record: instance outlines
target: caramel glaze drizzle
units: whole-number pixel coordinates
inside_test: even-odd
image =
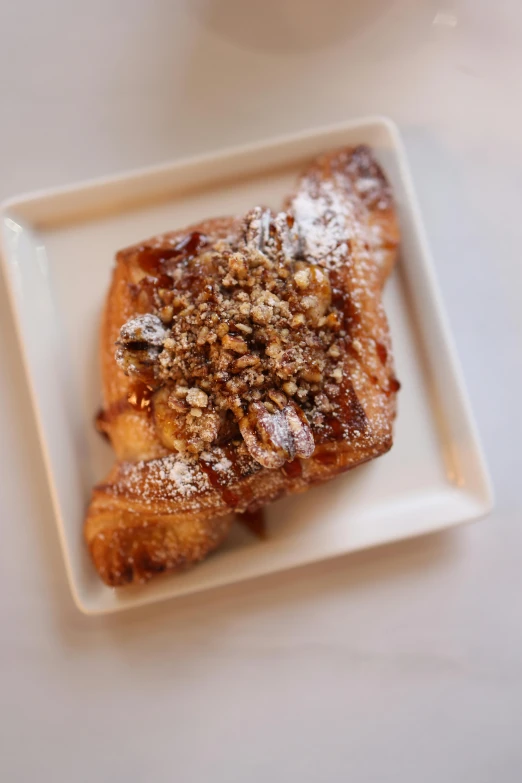
[[[207,476],[212,487],[219,492],[224,502],[232,508],[236,507],[242,498],[229,488],[230,481],[221,473],[215,470],[211,464],[200,458],[199,463],[200,467]],[[223,449],[226,459],[230,460],[232,471],[237,479],[241,478],[241,473],[236,452],[230,447],[224,446]],[[248,496],[242,499],[249,499],[249,494]]]
[[[191,259],[198,254],[200,250],[208,244],[208,238],[200,232],[196,231],[185,236],[176,244],[171,247],[143,247],[139,254],[138,262],[141,267],[147,274],[157,278],[168,272],[169,262],[177,262]]]
[[[233,509],[239,503],[242,498],[227,486],[229,482],[221,473],[215,470],[210,463],[200,458],[199,464],[203,472],[207,475],[210,485],[219,492],[223,501]],[[249,511],[248,509],[244,512],[235,512],[236,520],[258,538],[261,539],[266,539],[266,524],[263,509],[259,509],[255,511]],[[241,478],[241,473],[235,451],[232,448],[224,446],[223,450],[227,459],[231,462],[232,471],[237,479]],[[247,498],[251,495],[250,490],[247,493]],[[242,491],[245,492],[245,486]]]
[[[151,411],[151,399],[154,389],[140,381],[136,381],[132,386],[127,395],[113,402],[105,409],[101,409],[97,414],[95,418],[95,427],[102,435],[107,436],[107,427],[120,415],[128,410],[145,411],[150,415]]]

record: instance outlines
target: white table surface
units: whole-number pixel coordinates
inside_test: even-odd
[[[98,781],[258,781],[517,782],[522,780],[522,524],[520,447],[522,230],[522,5],[519,0],[295,0],[176,2],[172,0],[92,0],[88,2],[19,0],[1,5],[0,197],[369,113],[389,114],[402,128],[443,292],[495,485],[497,506],[489,519],[462,529],[115,616],[89,619],[76,612],[68,592],[35,427],[4,287],[0,279],[0,705],[0,780],[69,782]]]

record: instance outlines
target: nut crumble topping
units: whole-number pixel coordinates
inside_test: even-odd
[[[123,326],[115,359],[126,372],[161,387],[154,396],[154,416],[163,444],[177,451],[198,454],[231,432],[243,438],[251,455],[265,467],[277,467],[297,456],[310,457],[315,446],[310,424],[317,412],[327,412],[329,396],[335,396],[343,375],[341,358],[343,338],[340,314],[332,304],[332,290],[328,270],[302,259],[301,242],[292,214],[283,213],[273,216],[269,210],[257,207],[246,215],[242,240],[235,246],[223,241],[167,269],[169,285],[160,285],[155,292],[154,312],[134,318]]]

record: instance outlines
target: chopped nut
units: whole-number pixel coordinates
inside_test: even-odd
[[[321,372],[317,370],[309,369],[305,369],[300,373],[300,377],[304,380],[313,383],[320,383],[323,377]]]
[[[199,346],[203,345],[207,340],[210,334],[210,331],[207,326],[203,326],[200,330],[198,334],[197,339],[196,341]]]
[[[273,389],[268,392],[268,395],[273,402],[278,406],[278,408],[282,410],[286,405],[288,401],[286,395],[280,391]]]
[[[160,311],[160,317],[163,323],[168,324],[172,320],[174,312],[172,305],[165,305]]]
[[[332,411],[332,406],[326,394],[320,393],[315,396],[314,401],[317,409],[325,413]]]
[[[229,401],[230,408],[232,411],[237,421],[239,421],[243,417],[244,413],[242,406],[241,401],[238,395],[234,395]]]
[[[260,362],[260,358],[257,356],[251,354],[247,354],[242,356],[234,362],[233,369],[236,371],[251,367],[257,366]]]
[[[171,408],[178,413],[187,413],[189,408],[182,395],[177,394],[177,390],[173,389],[170,393],[167,400],[167,405]]]
[[[235,253],[230,256],[228,263],[228,266],[231,274],[233,274],[239,281],[247,277],[248,271],[245,261],[244,257],[239,253]]]
[[[291,376],[295,375],[297,367],[295,362],[291,361],[285,361],[285,357],[283,353],[283,355],[279,360],[279,365],[276,371],[278,377],[285,380],[291,378]]]
[[[258,304],[253,307],[251,312],[254,322],[261,324],[268,324],[272,320],[273,314],[273,308],[269,306],[261,304]]]
[[[188,404],[194,407],[201,408],[207,407],[208,401],[208,396],[205,392],[195,386],[194,388],[189,389],[186,395],[186,400]]]
[[[291,321],[291,325],[294,329],[305,324],[306,320],[305,315],[301,313],[297,313],[299,314],[294,315]]]
[[[194,418],[198,418],[202,416],[202,410],[199,408],[193,407],[195,408],[191,408],[190,413],[190,415],[194,417]]]
[[[168,397],[167,403],[170,408],[178,413],[188,413],[188,405],[182,400],[177,397],[172,393]]]
[[[246,343],[242,338],[233,335],[227,334],[222,338],[222,344],[225,349],[231,350],[236,353],[243,354],[247,353],[248,347]]]
[[[234,395],[239,394],[245,389],[245,385],[241,378],[233,377],[226,382],[226,389],[234,394]]]
[[[309,269],[300,269],[294,276],[294,280],[297,286],[302,289],[306,289],[310,283],[310,273]]]
[[[190,427],[191,431],[207,445],[215,440],[219,433],[220,423],[220,416],[213,412],[203,411],[202,412],[201,416],[197,416],[191,423]],[[197,451],[201,451],[200,447]]]
[[[278,359],[283,353],[283,349],[279,343],[273,342],[268,345],[265,350],[266,355],[272,358]]]
[[[270,412],[265,404],[257,402],[249,406],[248,414],[239,421],[240,430],[250,454],[263,466],[272,469],[281,467],[286,460],[292,460],[296,456],[307,458],[311,456],[315,446],[313,436],[305,416],[294,404],[290,404],[280,411]]]
[[[221,322],[216,329],[216,333],[219,338],[223,338],[228,332],[229,331],[229,327],[227,323],[223,322]]]
[[[292,396],[296,393],[298,388],[296,384],[292,381],[289,381],[284,383],[282,388],[287,395]]]
[[[302,299],[302,304],[305,309],[310,310],[314,308],[317,308],[318,304],[318,300],[316,296],[312,295],[308,296],[307,296]]]
[[[333,358],[339,358],[341,354],[340,348],[335,343],[330,346],[327,353]]]

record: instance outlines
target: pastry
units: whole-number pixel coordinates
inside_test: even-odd
[[[279,214],[258,206],[243,216],[208,220],[182,230],[160,235],[118,253],[102,322],[101,355],[104,402],[96,425],[110,439],[117,459],[105,481],[94,488],[85,523],[85,539],[101,578],[112,587],[146,580],[156,573],[179,569],[200,561],[224,540],[232,523],[232,512],[251,512],[288,493],[300,492],[390,450],[398,384],[394,374],[389,331],[381,300],[381,289],[395,262],[399,233],[389,185],[368,147],[342,149],[320,157],[306,169]]]

